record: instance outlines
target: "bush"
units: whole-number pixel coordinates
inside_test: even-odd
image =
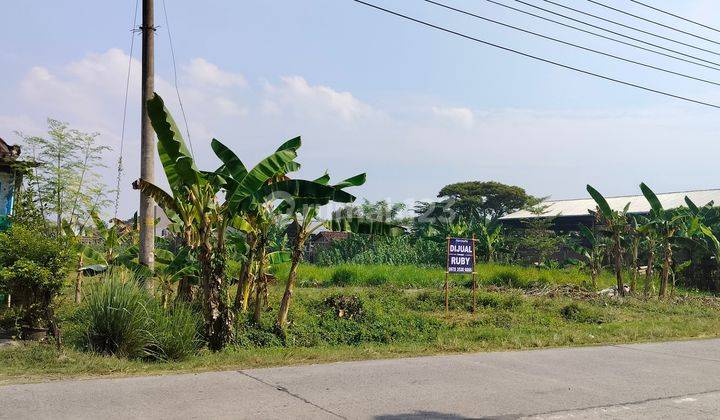
[[[437,242],[421,238],[417,238],[410,236],[387,237],[381,236],[351,235],[348,239],[333,242],[328,246],[319,250],[315,257],[315,261],[318,265],[327,266],[342,264],[384,264],[399,265],[440,266],[444,264],[445,242]]]
[[[158,360],[179,360],[190,356],[200,347],[198,315],[185,306],[176,306],[168,310],[164,309],[133,280],[125,282],[115,276],[109,276],[92,287],[84,305],[77,315],[84,331],[86,347],[95,352],[130,358],[146,358]]]
[[[89,349],[98,353],[111,354],[131,358],[148,357],[152,344],[152,335],[151,298],[132,281],[124,283],[117,277],[110,277],[92,287],[80,313],[80,317],[86,329],[87,343]]]
[[[0,234],[0,283],[0,292],[10,294],[14,305],[18,307],[21,312],[20,318],[23,326],[32,327],[40,327],[43,321],[50,321],[54,299],[60,292],[66,281],[72,258],[68,245],[61,239],[54,238],[43,232],[18,225],[14,226],[6,232]]]
[[[154,347],[151,352],[155,358],[165,360],[183,360],[193,355],[198,351],[202,344],[200,333],[202,327],[199,316],[187,304],[177,303],[167,311],[156,305],[153,313],[152,336]]]
[[[597,309],[574,302],[563,307],[560,312],[564,319],[568,321],[574,322],[594,324],[600,324],[610,321],[609,316],[605,313]]]
[[[351,268],[345,267],[339,267],[333,271],[331,278],[331,284],[336,286],[340,286],[357,285],[360,279],[360,276],[357,270]]]

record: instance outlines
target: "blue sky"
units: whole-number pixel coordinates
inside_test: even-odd
[[[213,135],[231,146],[251,164],[289,137],[303,135],[303,175],[313,176],[327,169],[337,178],[368,171],[368,183],[357,192],[366,198],[399,201],[432,198],[444,184],[466,180],[496,180],[523,186],[532,194],[557,198],[583,197],[586,182],[611,195],[635,193],[641,180],[662,191],[717,187],[718,123],[720,112],[608,83],[499,51],[388,16],[346,0],[222,1],[204,2],[167,0],[176,52],[180,90],[187,108],[193,142],[201,166],[212,167],[216,163],[207,146]],[[48,115],[85,130],[101,132],[101,141],[118,149],[123,95],[134,0],[103,2],[78,0],[63,2],[12,2],[4,6],[0,53],[4,76],[0,81],[0,137],[14,141],[13,130],[40,134]],[[375,0],[380,4],[481,38],[652,87],[720,103],[720,88],[658,73],[541,40],[443,10],[418,0]],[[581,35],[513,13],[483,1],[446,0],[449,4],[596,48],[718,81],[720,74]],[[121,210],[130,214],[138,198],[128,185],[137,172],[139,63],[134,61]],[[156,2],[158,90],[180,117],[173,90],[170,54],[161,0]],[[677,2],[654,0],[653,4],[720,27],[720,9],[708,0]],[[562,2],[658,32],[658,28],[628,20],[585,2]],[[612,4],[669,23],[678,23],[622,0]],[[720,51],[720,46],[665,32],[699,46]],[[719,40],[719,34],[682,24],[687,28]],[[104,175],[112,183],[112,167]],[[709,61],[720,57],[704,53]]]

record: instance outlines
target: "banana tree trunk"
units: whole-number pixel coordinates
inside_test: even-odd
[[[264,287],[267,287],[264,272],[265,268],[264,265],[266,254],[264,238],[260,238],[258,245],[259,247],[258,254],[257,273],[255,277],[255,296],[253,320],[256,324],[260,322],[263,305]]]
[[[251,268],[254,262],[254,258],[256,250],[255,243],[256,242],[254,238],[250,236],[248,243],[248,253],[246,262],[243,264],[238,282],[238,287],[235,298],[234,309],[238,311],[246,312],[248,308],[248,303],[251,287]]]
[[[305,235],[299,234],[296,239],[293,251],[291,265],[285,290],[281,303],[276,324],[276,328],[283,331],[287,325],[287,320],[291,301],[295,284],[296,284],[298,266],[302,258],[302,252],[305,241]]]
[[[615,233],[614,238],[614,259],[615,277],[616,275],[618,294],[622,296],[625,294],[624,290],[624,286],[622,276],[622,249],[619,235]]]
[[[232,339],[232,314],[225,298],[224,282],[225,272],[225,258],[223,253],[222,240],[223,231],[218,230],[218,247],[214,249],[208,238],[211,234],[210,225],[203,231],[205,239],[199,247],[198,258],[200,266],[203,297],[203,307],[206,337],[210,349],[214,351],[220,350]]]
[[[179,280],[178,285],[176,298],[176,302],[191,302],[193,297],[192,286],[188,277],[184,276]]]
[[[670,269],[670,265],[672,260],[672,250],[670,242],[666,239],[663,244],[664,251],[663,260],[663,264],[661,282],[659,294],[660,297],[665,297],[667,293],[667,289]]]
[[[637,286],[638,262],[639,242],[639,238],[635,237],[633,240],[632,255],[632,276],[630,288],[630,292],[634,294]]]
[[[648,255],[648,259],[646,271],[646,275],[644,289],[644,295],[646,299],[649,296],[650,286],[652,279],[653,273],[653,269],[655,257],[655,253],[654,246],[651,244]]]

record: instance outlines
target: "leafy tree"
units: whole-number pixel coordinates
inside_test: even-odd
[[[90,212],[97,211],[109,204],[107,196],[110,192],[103,183],[98,170],[105,166],[103,162],[104,154],[110,147],[98,144],[98,133],[86,133],[69,127],[67,123],[48,118],[48,137],[30,136],[17,133],[31,149],[34,159],[43,163],[28,174],[28,182],[34,187],[33,192],[37,194],[38,206],[44,220],[55,219],[58,235],[62,230],[63,221],[67,221],[74,229],[81,229],[89,217]]]
[[[534,263],[539,266],[543,264],[558,248],[564,239],[560,237],[553,231],[554,217],[546,217],[548,205],[537,204],[527,209],[536,217],[531,217],[524,221],[521,235],[518,240],[520,248],[533,252]]]
[[[485,182],[471,181],[451,184],[442,188],[438,194],[439,198],[449,199],[453,201],[452,207],[463,217],[469,220],[474,220],[478,218],[494,220],[504,215],[538,202],[535,198],[527,194],[523,188],[492,181]]]
[[[340,210],[344,215],[364,218],[364,219],[396,224],[400,224],[407,221],[400,216],[407,206],[403,203],[390,203],[384,199],[373,203],[365,198],[362,204],[358,205],[349,205]]]

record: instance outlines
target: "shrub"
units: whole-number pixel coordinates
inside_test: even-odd
[[[63,240],[54,238],[44,232],[17,225],[0,235],[0,281],[0,292],[11,294],[13,303],[22,311],[20,317],[22,325],[30,327],[40,327],[43,320],[49,323],[52,313],[53,301],[60,292],[66,281],[72,257],[68,247]]]
[[[92,287],[84,305],[77,315],[84,333],[86,347],[95,352],[130,358],[146,358],[158,360],[179,360],[188,357],[196,352],[200,345],[198,316],[188,307],[179,305],[167,310],[161,307],[157,301],[140,288],[135,280],[124,282],[117,276],[109,276]]]
[[[564,319],[568,321],[574,322],[594,324],[600,324],[610,321],[609,316],[605,313],[595,308],[573,302],[561,308],[560,312]]]
[[[201,346],[202,342],[200,336],[201,326],[200,317],[187,304],[177,303],[167,310],[157,305],[153,305],[154,309],[152,313],[152,343],[151,353],[156,359],[171,360],[183,360],[195,354]]]
[[[342,264],[381,264],[404,265],[439,266],[444,265],[445,242],[437,242],[425,239],[408,236],[387,237],[381,236],[351,235],[348,239],[333,242],[328,246],[318,251],[315,257],[315,261],[318,265],[327,266]]]
[[[152,320],[150,307],[152,303],[151,298],[132,281],[124,283],[117,277],[110,277],[94,285],[91,289],[80,316],[86,330],[87,344],[92,351],[132,358],[145,357],[151,354],[152,336],[151,328]]]
[[[338,286],[342,286],[355,285],[359,283],[360,277],[358,271],[351,268],[345,267],[339,267],[333,271],[330,279],[332,284]]]

